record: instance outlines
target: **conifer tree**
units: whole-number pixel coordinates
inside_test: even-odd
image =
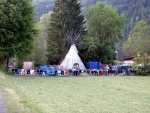
[[[51,15],[50,24],[48,30],[47,48],[48,53],[47,55],[48,59],[48,63],[50,64],[54,64],[58,62],[59,62],[59,61],[63,55],[63,52],[65,55],[65,42],[66,44],[65,40],[66,40],[64,29],[64,17],[65,19],[64,15],[65,1],[66,0],[58,0],[55,2],[55,6],[53,10]]]
[[[47,42],[48,55],[48,63],[52,64],[59,63],[64,57],[67,51],[71,44],[74,44],[78,40],[82,33],[84,29],[83,26],[84,22],[84,18],[81,14],[81,7],[80,3],[77,2],[77,0],[58,0],[55,2],[55,6],[52,13],[50,22],[48,35],[49,35]]]
[[[84,18],[85,17],[81,15],[81,4],[76,1],[78,0],[67,0],[67,4],[65,16],[66,16],[65,21],[65,28],[68,39],[70,39],[70,43],[72,44],[76,43],[76,42],[83,32],[84,30],[83,24],[85,23]]]

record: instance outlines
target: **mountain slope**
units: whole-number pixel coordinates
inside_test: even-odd
[[[135,26],[136,22],[137,22],[143,19],[144,20],[149,24],[150,24],[150,4],[149,0],[79,0],[77,1],[81,2],[82,8],[82,14],[85,15],[89,7],[94,5],[99,1],[105,2],[107,4],[117,8],[119,14],[124,13],[127,19],[127,22],[125,32],[125,36],[127,40],[128,34],[129,34],[131,29]],[[50,10],[51,12],[54,7],[54,5],[56,0],[33,0],[33,1],[36,5],[36,10],[38,19],[44,14],[49,12]]]

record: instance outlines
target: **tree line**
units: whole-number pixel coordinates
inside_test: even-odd
[[[115,42],[115,49],[118,51],[122,50],[123,46],[126,42],[128,38],[131,31],[132,31],[138,21],[143,20],[149,25],[150,25],[150,18],[149,20],[150,9],[149,11],[150,4],[149,0],[118,0],[120,1],[116,0],[78,0],[78,2],[80,2],[82,6],[81,7],[82,14],[84,17],[87,13],[88,9],[92,6],[93,6],[98,2],[100,1],[106,3],[106,4],[111,6],[115,8],[119,14],[124,14],[124,15],[126,18],[126,24],[124,30],[123,38],[119,41]],[[38,13],[39,14],[38,17],[43,14],[40,9],[40,7],[41,6],[37,5],[36,10]],[[47,5],[48,4],[49,4],[48,2],[51,2],[56,0],[47,0]],[[48,9],[49,5],[46,9],[48,13],[49,9],[51,9],[53,7],[49,8]],[[45,2],[46,1],[42,1],[38,0],[41,2]],[[50,6],[54,6],[54,3],[53,5]]]
[[[114,50],[114,46],[115,40],[118,41],[123,38],[123,30],[125,23],[125,18],[123,14],[121,15],[118,14],[115,8],[110,7],[103,3],[99,3],[95,6],[91,7],[85,18],[82,14],[81,9],[81,3],[77,2],[77,0],[58,0],[60,1],[56,1],[55,6],[52,12],[48,14],[47,13],[47,17],[50,17],[50,22],[46,29],[48,30],[47,35],[47,49],[47,53],[48,63],[51,64],[56,64],[61,62],[65,56],[71,44],[76,44],[80,52],[79,53],[80,56],[84,62],[85,64],[89,61],[100,61],[104,63],[112,63],[115,56]],[[87,22],[89,27],[85,27],[85,22]],[[44,18],[41,18],[42,22]]]
[[[127,22],[125,32],[125,41],[126,41],[128,36],[130,32],[136,24],[137,22],[141,20],[145,20],[149,25],[150,23],[149,16],[150,12],[149,7],[150,7],[150,3],[149,0],[117,0],[78,0],[78,2],[81,2],[82,8],[81,6],[82,13],[84,16],[87,12],[88,8],[94,5],[98,2],[100,2],[100,1],[117,8],[118,13],[120,14],[124,13],[127,19],[126,22]],[[36,9],[37,15],[39,19],[44,13],[49,13],[47,12],[52,11],[53,8],[56,0],[35,0],[36,4],[37,4]]]

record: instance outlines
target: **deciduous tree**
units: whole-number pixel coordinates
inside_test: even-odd
[[[94,6],[90,7],[86,15],[86,20],[88,24],[88,34],[87,38],[94,40],[91,42],[97,43],[95,44],[94,44],[97,49],[97,51],[95,51],[98,55],[97,54],[97,59],[99,58],[101,62],[106,63],[112,62],[114,54],[112,48],[114,44],[114,40],[118,40],[122,38],[123,29],[125,24],[125,19],[124,15],[119,15],[116,10],[116,9],[106,5],[107,4],[101,3],[103,2],[99,2]],[[91,47],[90,44],[89,47]]]
[[[51,12],[50,12],[47,14],[41,15],[43,16],[39,19],[41,20],[39,21],[37,26],[40,31],[36,38],[35,39],[35,44],[34,53],[34,57],[35,65],[46,65],[47,63],[47,55],[46,57],[47,53],[47,46],[48,30],[48,26],[50,22],[49,19],[50,21],[51,16]]]
[[[131,53],[135,55],[140,54],[150,53],[150,26],[148,25],[147,24],[144,20],[140,20],[142,21],[139,21],[131,32],[131,34],[130,34],[128,39],[125,45],[124,44],[124,49],[126,52],[127,53]]]
[[[2,0],[4,1],[0,2],[0,53],[3,60],[6,68],[8,66],[8,62],[9,58],[14,57],[15,55],[18,57],[24,56],[31,52],[31,51],[33,47],[32,41],[33,43],[33,37],[36,33],[35,24],[36,23],[35,18],[34,7],[32,4],[31,0]]]
[[[109,44],[113,43],[114,38],[121,38],[121,37],[125,23],[125,18],[123,14],[121,15],[118,14],[115,8],[113,8],[101,2],[99,2],[94,6],[90,7],[86,15],[86,19],[89,27],[89,33],[92,37],[93,36],[99,40],[96,40],[100,43],[104,44],[107,43],[111,43]]]

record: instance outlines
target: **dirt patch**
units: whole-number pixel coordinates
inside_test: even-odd
[[[7,87],[6,89],[5,87],[5,93],[8,94],[13,95],[13,99],[18,100],[19,100],[19,96],[17,95],[13,89]]]
[[[15,94],[14,90],[9,88],[5,88],[6,93],[13,94]]]
[[[0,79],[4,80],[6,78],[2,75],[0,75]]]
[[[24,106],[24,104],[26,101],[21,100],[18,94],[12,89],[8,87],[4,88],[5,97],[6,95],[8,99],[9,97],[9,101],[11,101],[11,104],[13,103],[16,107],[17,106],[18,109],[19,107],[19,110],[23,113],[25,112],[30,113],[30,109],[29,108]],[[9,102],[8,105],[9,104],[10,104]],[[0,113],[1,113],[1,112],[0,111]]]

